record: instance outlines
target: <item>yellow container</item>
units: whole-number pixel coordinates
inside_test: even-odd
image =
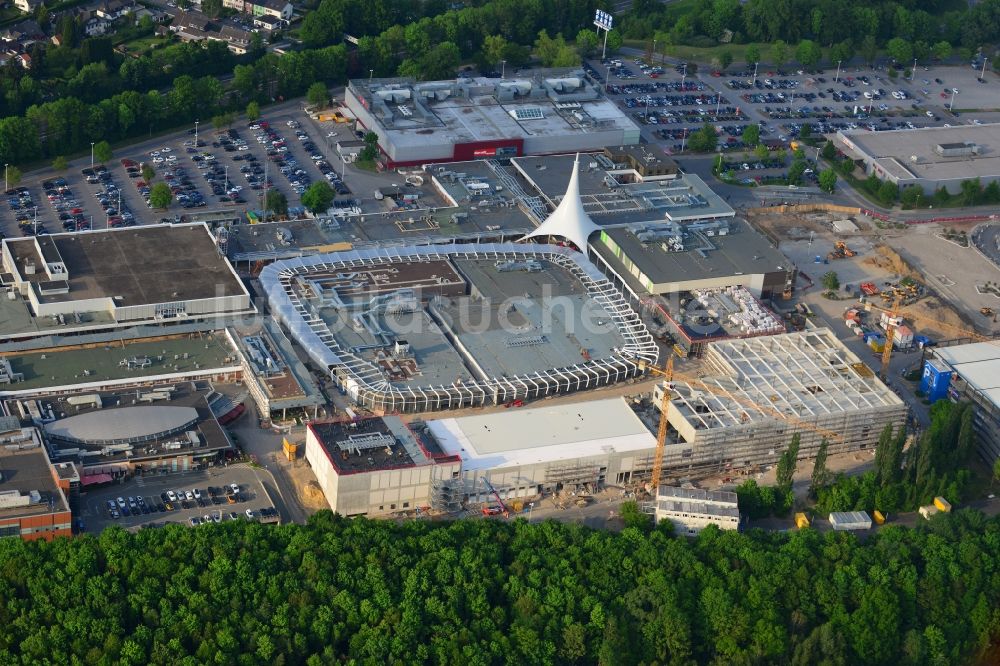
[[[947,513],[951,511],[951,504],[944,498],[939,496],[934,498],[934,505],[939,511]]]
[[[876,524],[881,525],[886,522],[886,518],[881,512],[877,510],[873,512],[873,518]]]
[[[798,512],[800,513],[796,513],[794,517],[797,528],[802,529],[810,527],[810,522],[808,516],[804,513]]]

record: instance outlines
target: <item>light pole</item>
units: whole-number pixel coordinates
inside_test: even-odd
[[[752,85],[755,87],[758,70],[758,65],[760,64],[755,62],[754,69]]]
[[[983,64],[981,73],[980,80],[983,80],[985,77],[985,71],[987,63],[985,56],[984,56],[983,60]]]
[[[952,93],[950,102],[949,107],[949,111],[953,113],[954,113],[954,103],[955,97],[957,93],[957,88],[952,88]]]
[[[912,70],[911,68],[911,83],[914,81],[916,72],[917,62],[917,58],[914,58]]]
[[[506,60],[502,60],[501,62],[502,66],[501,77],[502,79],[505,78],[505,68]]]
[[[227,194],[229,193],[229,189],[228,172],[229,166],[227,165],[224,167],[225,171],[225,185]]]
[[[37,206],[34,206],[34,216],[33,225],[34,235],[37,236]]]
[[[837,82],[839,81],[839,75],[841,68],[841,60],[838,60],[837,67],[837,72],[834,81]]]
[[[197,119],[194,124],[195,124],[195,148],[199,147],[198,130],[199,126],[199,122]]]
[[[95,144],[94,142],[90,142],[91,154],[91,162],[90,167],[92,171],[94,167],[94,148]]]
[[[371,84],[373,78],[373,74],[374,70],[370,68],[369,73],[370,73],[369,80],[369,84]]]
[[[7,176],[9,164],[5,162],[4,168],[5,188],[5,192],[9,189],[8,185]]]
[[[684,63],[683,67],[681,83],[681,92],[685,91],[684,90],[684,84],[686,76],[687,63]]]
[[[651,65],[655,63],[656,47],[657,40],[654,37],[652,44],[653,44],[651,54],[650,62],[649,64]]]

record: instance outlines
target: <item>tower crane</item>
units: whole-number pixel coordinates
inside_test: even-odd
[[[885,347],[882,354],[879,376],[884,382],[888,375],[888,368],[892,353],[896,327],[895,322],[901,316],[909,318],[915,321],[924,320],[930,320],[930,318],[899,308],[899,300],[895,299],[891,308],[882,307],[869,302],[864,304],[865,310],[876,310],[890,315],[886,328],[886,338]],[[983,341],[992,342],[996,344],[1000,342],[997,338],[984,335],[972,330],[933,319],[935,327],[952,329],[976,341]]]
[[[745,398],[734,395],[719,387],[713,386],[692,375],[674,371],[674,357],[672,353],[662,368],[645,362],[640,362],[640,369],[654,375],[664,377],[665,383],[661,401],[653,469],[650,483],[652,491],[655,495],[661,480],[668,424],[668,408],[675,379],[682,381],[686,384],[717,396],[721,396],[746,407],[766,413],[777,419],[791,422],[807,429],[815,431],[828,438],[837,441],[843,441],[843,436],[839,433],[781,412],[772,406],[760,404]]]

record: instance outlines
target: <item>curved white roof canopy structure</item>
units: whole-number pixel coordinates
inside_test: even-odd
[[[588,243],[588,237],[599,228],[585,211],[579,192],[579,154],[577,154],[566,192],[556,210],[551,213],[546,220],[533,231],[523,237],[522,241],[537,237],[552,236],[561,237],[573,243],[578,248],[585,253]]]

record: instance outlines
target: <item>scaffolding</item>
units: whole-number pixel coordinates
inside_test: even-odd
[[[640,361],[655,362],[659,352],[652,336],[618,290],[578,252],[566,247],[524,244],[467,244],[460,245],[375,248],[297,258],[273,263],[262,271],[260,278],[275,317],[284,324],[317,364],[330,370],[331,375],[358,404],[373,411],[390,412],[420,412],[499,404],[594,388],[623,381],[641,375]],[[625,343],[609,357],[581,362],[568,367],[548,369],[507,377],[493,377],[448,385],[394,386],[377,365],[342,347],[327,325],[311,305],[303,300],[295,286],[300,279],[359,268],[407,262],[450,260],[455,257],[495,261],[548,261],[563,268],[583,285],[589,298],[606,311]]]

